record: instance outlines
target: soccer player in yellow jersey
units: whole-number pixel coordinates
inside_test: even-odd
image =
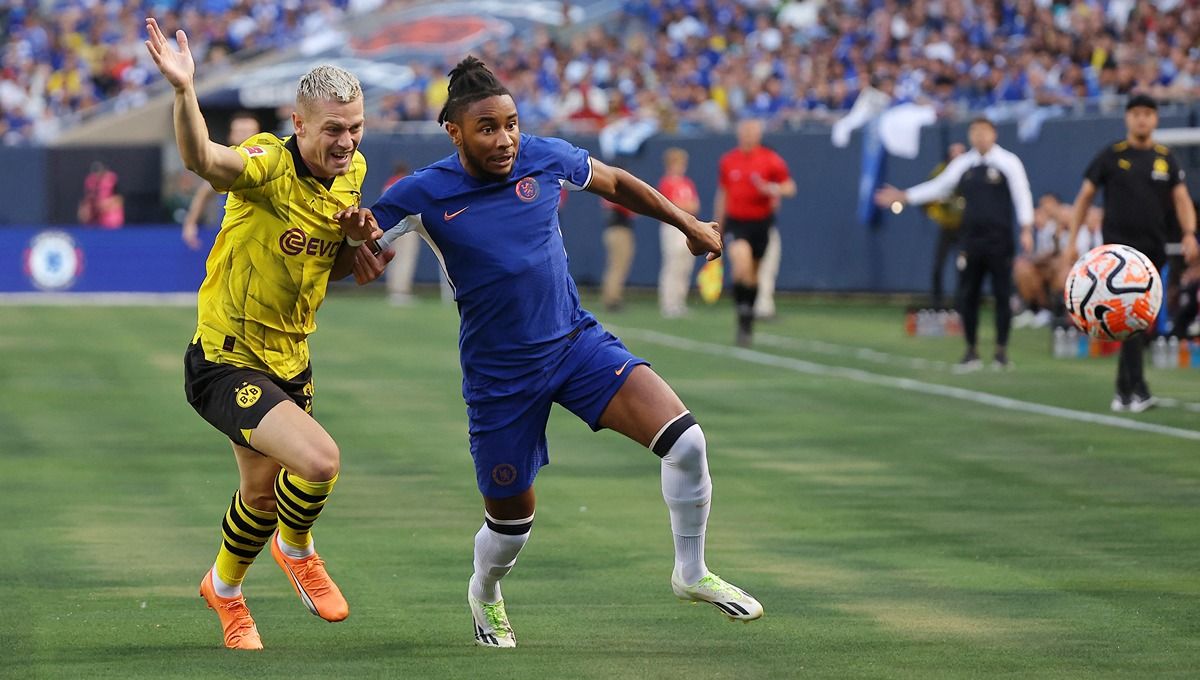
[[[324,297],[329,277],[342,278],[350,272],[354,251],[366,240],[383,234],[361,222],[340,226],[331,215],[358,203],[366,166],[358,147],[363,133],[364,119],[361,85],[351,73],[328,65],[315,68],[300,80],[293,119],[295,134],[284,141],[269,133],[256,135],[232,148],[210,141],[194,88],[194,63],[183,30],[176,33],[178,51],[170,45],[153,18],[148,18],[146,46],[159,69],[175,90],[174,123],[176,140],[184,165],[229,197],[224,220],[207,261],[207,273],[198,295],[198,327],[185,356],[185,392],[196,412],[231,440],[241,480],[222,522],[222,540],[214,566],[202,579],[199,593],[219,616],[227,648],[262,649],[261,640],[240,588],[246,572],[269,540],[272,554],[309,610],[327,621],[340,621],[349,614],[348,605],[313,547],[310,531],[334,486],[339,472],[339,450],[333,439],[311,415],[313,388],[306,337],[315,330],[315,314]]]

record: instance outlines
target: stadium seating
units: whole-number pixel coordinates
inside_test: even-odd
[[[983,110],[1000,119],[1037,113],[1039,117],[1106,110],[1131,90],[1147,91],[1164,100],[1192,100],[1200,91],[1200,11],[1193,3],[1112,1],[1052,3],[1030,0],[996,3],[871,0],[628,0],[603,21],[524,29],[505,41],[485,41],[477,51],[515,91],[526,128],[545,133],[593,132],[617,116],[654,117],[663,131],[720,131],[742,114],[767,118],[774,130],[825,124],[848,110],[863,87],[889,80],[898,99],[928,100],[949,118]],[[158,4],[74,1],[55,4],[52,14],[39,2],[10,3],[0,15],[0,136],[5,144],[42,143],[86,111],[136,106],[155,74],[142,49],[142,14],[160,10]],[[208,0],[176,3],[160,17],[164,26],[185,26],[206,74],[269,49],[283,47],[345,17],[371,10],[385,3],[341,0],[270,1]],[[406,89],[382,98],[377,118],[381,123],[432,120],[438,111],[446,60],[427,60],[413,65],[419,75]],[[584,17],[601,3],[575,2]]]
[[[91,111],[135,106],[143,100],[145,87],[160,79],[143,46],[145,17],[158,13],[164,26],[184,26],[188,32],[191,48],[199,67],[210,73],[236,60],[281,46],[339,17],[345,10],[348,0],[299,0],[291,1],[197,0],[168,3],[144,2],[134,3],[69,1],[53,3],[25,2],[6,3],[0,12],[0,137],[6,145],[47,142],[64,125]]]

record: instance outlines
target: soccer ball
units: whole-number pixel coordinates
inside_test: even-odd
[[[1067,277],[1064,292],[1065,303],[1071,319],[1080,330],[1095,338],[1110,340],[1123,340],[1150,327],[1154,322],[1162,303],[1163,289],[1160,274],[1150,260],[1139,251],[1126,245],[1108,244],[1092,249],[1075,263]]]

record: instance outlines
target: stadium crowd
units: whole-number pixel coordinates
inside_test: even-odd
[[[1020,104],[1094,109],[1136,89],[1161,99],[1190,99],[1200,93],[1200,3],[1183,0],[1113,0],[1069,3],[1044,0],[1004,0],[993,2],[962,0],[842,0],[791,0],[780,3],[739,3],[728,0],[634,0],[626,3],[625,16],[630,22],[652,28],[656,47],[649,61],[668,91],[698,83],[726,113],[768,116],[781,125],[826,118],[848,108],[864,86],[886,79],[894,82],[896,98],[929,101],[946,114],[982,111]],[[777,5],[757,10],[747,6]]]
[[[539,132],[596,131],[612,120],[629,120],[649,131],[720,131],[745,115],[765,118],[772,130],[827,123],[846,112],[864,87],[886,81],[899,100],[928,101],[945,117],[985,111],[994,118],[1027,114],[1035,108],[1044,116],[1117,107],[1121,96],[1137,90],[1167,101],[1200,97],[1200,3],[1196,0],[996,0],[626,0],[615,20],[600,24],[537,29],[504,42],[484,44],[480,55],[515,92],[525,127]],[[349,0],[210,0],[124,3],[98,0],[50,2],[9,1],[0,11],[0,136],[8,144],[47,140],[69,116],[108,100],[125,107],[138,103],[152,74],[141,54],[141,18],[154,6],[167,26],[186,26],[205,73],[214,73],[233,60],[284,45],[368,4]],[[422,63],[412,84],[380,102],[379,123],[434,120],[444,98],[446,63]]]
[[[157,13],[168,26],[186,26],[193,52],[205,74],[218,72],[233,63],[232,55],[239,59],[284,46],[298,36],[308,34],[338,18],[346,9],[349,0],[275,0],[264,2],[241,0],[189,0],[122,2],[115,0],[69,0],[63,1],[11,0],[0,5],[0,136],[6,144],[38,143],[53,138],[61,126],[75,119],[76,115],[107,101],[112,108],[134,107],[144,100],[146,87],[155,80],[155,70],[144,49],[144,17]]]

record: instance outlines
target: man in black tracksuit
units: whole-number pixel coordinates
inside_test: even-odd
[[[1015,252],[1013,225],[1014,213],[1021,230],[1021,245],[1025,252],[1032,252],[1033,201],[1026,172],[1020,160],[1013,154],[997,145],[995,127],[988,119],[980,118],[972,121],[968,129],[968,137],[972,148],[949,163],[941,174],[926,182],[904,191],[887,185],[876,192],[876,202],[884,207],[907,203],[922,204],[943,199],[956,192],[963,200],[959,260],[959,310],[962,317],[967,349],[956,369],[960,371],[978,370],[982,365],[977,349],[977,333],[982,284],[985,275],[989,276],[995,300],[996,344],[993,366],[1003,370],[1011,367],[1006,348],[1011,322],[1012,265]]]
[[[1104,242],[1131,246],[1146,255],[1160,271],[1167,259],[1166,246],[1173,215],[1181,231],[1184,259],[1194,262],[1199,254],[1195,237],[1196,213],[1184,181],[1184,173],[1175,157],[1166,146],[1154,143],[1152,136],[1158,124],[1157,103],[1148,95],[1134,95],[1127,103],[1125,115],[1127,134],[1125,139],[1102,150],[1087,168],[1082,185],[1073,206],[1067,252],[1070,261],[1076,258],[1075,236],[1098,187],[1104,187],[1104,212],[1102,231]],[[1144,348],[1149,334],[1139,334],[1122,342],[1117,372],[1116,393],[1111,404],[1112,411],[1143,412],[1158,401],[1151,394],[1144,378]]]

